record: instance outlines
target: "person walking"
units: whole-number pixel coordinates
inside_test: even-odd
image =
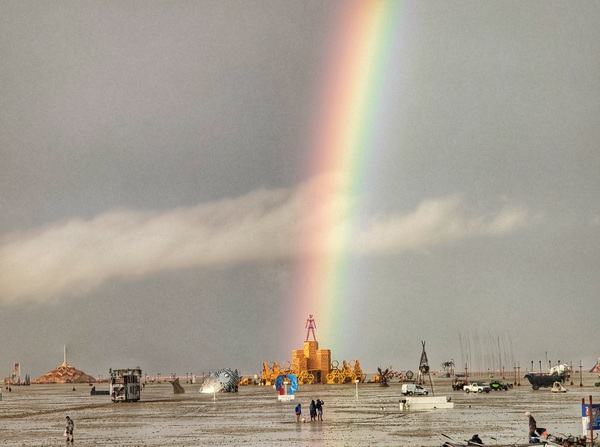
[[[302,413],[301,404],[299,403],[295,408],[296,422],[298,423],[300,422],[300,418]]]
[[[66,426],[65,430],[66,442],[74,442],[74,434],[73,436],[74,428],[74,421],[68,416],[66,416]]]

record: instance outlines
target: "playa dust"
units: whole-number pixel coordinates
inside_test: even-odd
[[[477,433],[486,444],[499,442],[522,443],[527,439],[527,420],[524,413],[531,410],[540,425],[554,433],[581,435],[581,402],[599,389],[593,386],[598,377],[591,374],[584,374],[582,388],[578,374],[574,379],[575,385],[566,384],[567,393],[552,393],[548,387],[534,391],[525,379],[508,391],[493,391],[488,394],[471,394],[452,390],[450,379],[433,378],[433,390],[436,396],[447,395],[455,404],[454,409],[436,409],[425,411],[401,411],[399,404],[401,384],[393,383],[388,387],[365,383],[358,386],[358,398],[355,384],[299,386],[295,401],[280,403],[272,387],[246,386],[231,394],[199,394],[199,384],[182,383],[186,394],[175,394],[169,382],[148,384],[142,391],[142,400],[134,403],[112,403],[107,395],[90,395],[90,386],[83,384],[43,385],[13,387],[11,393],[3,389],[3,399],[0,403],[0,430],[3,446],[45,446],[65,444],[63,434],[66,414],[75,420],[75,445],[116,446],[337,446],[441,446],[446,439],[465,440]],[[310,422],[308,410],[311,399],[324,400],[324,422]],[[305,423],[295,423],[294,406],[302,403]],[[98,390],[108,389],[108,384],[96,384]]]

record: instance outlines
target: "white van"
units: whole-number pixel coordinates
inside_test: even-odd
[[[402,384],[401,390],[401,394],[404,395],[428,395],[428,390],[419,385],[415,384]]]

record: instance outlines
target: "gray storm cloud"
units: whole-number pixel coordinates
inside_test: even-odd
[[[306,244],[307,236],[325,231],[333,233],[350,228],[352,216],[343,213],[355,199],[344,195],[342,185],[335,177],[321,176],[306,182],[293,189],[257,190],[238,198],[213,202],[159,213],[124,210],[110,211],[89,220],[74,219],[34,230],[5,236],[0,244],[0,301],[53,301],[66,296],[83,295],[111,278],[136,278],[165,270],[292,258],[309,249],[326,251],[332,247],[317,247]],[[407,214],[380,215],[359,226],[346,250],[369,255],[425,249],[471,237],[495,235],[513,230],[525,223],[526,213],[519,209],[501,209],[489,216],[472,215],[464,210],[459,198],[451,196],[422,202],[414,211]]]

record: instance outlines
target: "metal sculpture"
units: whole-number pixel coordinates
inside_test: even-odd
[[[203,383],[200,389],[200,393],[232,392],[238,392],[239,375],[237,369],[233,370],[229,368],[223,368],[210,375]]]
[[[185,390],[179,381],[179,378],[175,378],[175,379],[169,382],[172,384],[174,391],[175,394],[181,394],[185,393]]]
[[[449,377],[453,375],[454,375],[454,371],[455,363],[453,359],[449,360],[451,361],[442,362],[441,365],[442,368],[445,372],[445,377]]]
[[[377,368],[379,375],[379,380],[380,386],[384,387],[388,387],[389,385],[387,382],[390,369],[386,368],[383,372],[380,367]]]

